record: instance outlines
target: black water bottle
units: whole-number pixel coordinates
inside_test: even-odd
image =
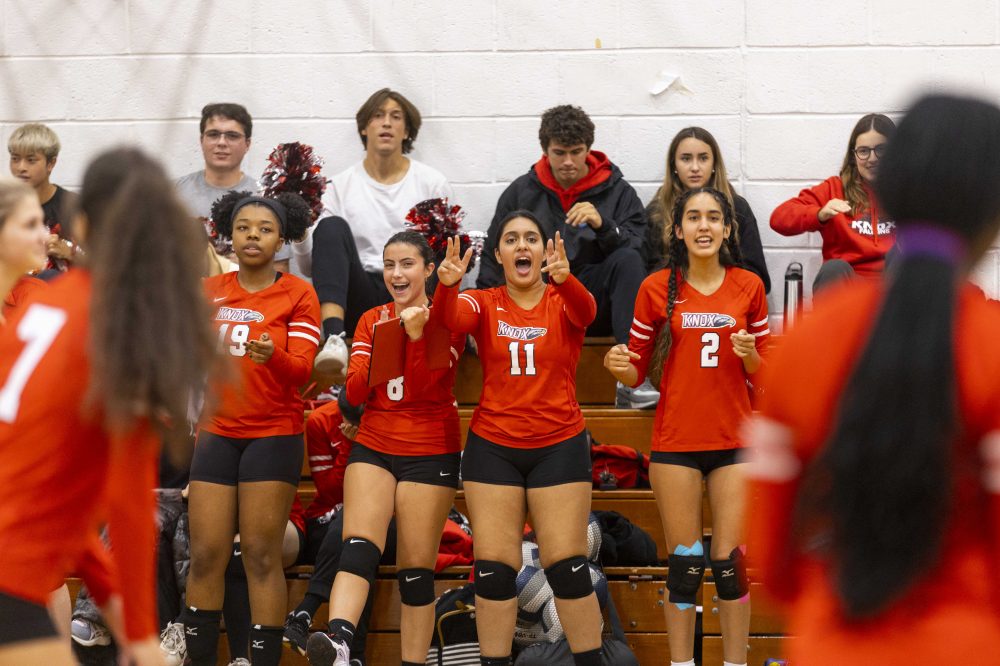
[[[788,267],[785,273],[785,288],[784,309],[783,332],[787,331],[799,320],[802,311],[803,297],[803,268],[800,262],[792,262]]]

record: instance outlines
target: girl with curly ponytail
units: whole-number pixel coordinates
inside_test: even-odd
[[[179,619],[186,631],[188,657],[194,666],[215,665],[226,571],[237,531],[249,586],[251,613],[250,645],[253,663],[277,666],[281,656],[286,593],[281,554],[290,510],[297,490],[304,453],[304,406],[297,389],[308,381],[320,338],[319,304],[313,288],[299,278],[275,269],[275,255],[286,242],[302,239],[312,219],[308,205],[295,193],[282,193],[275,197],[255,196],[248,192],[229,192],[213,205],[212,217],[221,236],[232,239],[240,270],[207,278],[204,286],[215,309],[218,351],[238,367],[239,384],[224,388],[217,408],[203,414],[192,463],[189,503],[191,563],[185,608]]]
[[[629,344],[615,346],[606,354],[605,365],[620,382],[634,386],[648,376],[658,385],[661,395],[654,422],[650,475],[669,552],[669,603],[664,605],[672,663],[693,665],[695,613],[694,603],[706,566],[706,555],[702,543],[702,487],[706,482],[713,516],[711,548],[708,557],[719,595],[725,662],[745,665],[750,612],[747,575],[741,533],[745,507],[743,473],[736,454],[743,444],[738,429],[751,410],[747,381],[761,366],[769,335],[765,288],[758,275],[738,267],[742,256],[735,235],[735,214],[727,196],[712,188],[695,188],[684,191],[675,201],[665,267],[649,276],[639,289]]]

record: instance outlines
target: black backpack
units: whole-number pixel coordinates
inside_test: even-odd
[[[480,653],[475,620],[475,597],[474,586],[472,583],[447,591],[435,603],[435,631],[426,659],[427,666],[480,666]]]
[[[639,666],[638,659],[629,646],[623,628],[610,594],[606,606],[612,631],[611,636],[602,640],[602,666]],[[514,666],[574,666],[574,660],[567,640],[564,638],[554,643],[537,643],[522,650],[514,662]]]

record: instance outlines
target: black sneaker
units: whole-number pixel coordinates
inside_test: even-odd
[[[303,610],[289,613],[284,626],[283,641],[287,643],[297,652],[302,656],[306,656],[306,647],[309,636],[309,629],[312,619],[309,613]]]
[[[307,658],[312,666],[350,666],[350,651],[346,644],[323,632],[316,632],[311,634],[307,642]]]

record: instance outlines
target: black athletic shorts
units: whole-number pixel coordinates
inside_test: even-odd
[[[700,470],[703,475],[707,477],[711,472],[719,468],[739,463],[738,457],[739,449],[734,448],[721,450],[703,451],[671,452],[667,451],[655,451],[650,454],[650,462],[657,464],[666,464],[684,466]]]
[[[454,488],[458,488],[461,454],[457,452],[422,456],[403,456],[384,453],[355,442],[349,454],[348,465],[355,463],[367,463],[384,469],[392,474],[398,482],[410,482]]]
[[[470,430],[462,458],[462,477],[464,481],[532,488],[546,487],[576,482],[592,483],[592,467],[589,442],[585,430],[570,439],[541,448],[523,449],[500,445],[486,440]]]
[[[59,638],[45,606],[0,592],[0,647],[24,641],[49,638]]]
[[[230,438],[201,430],[196,440],[190,475],[190,480],[234,486],[241,482],[282,481],[297,486],[300,480],[304,451],[303,434],[255,438]]]

